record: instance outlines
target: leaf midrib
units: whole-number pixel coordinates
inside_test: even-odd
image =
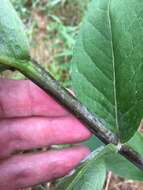
[[[111,0],[109,0],[108,7],[108,15],[109,25],[111,36],[111,48],[112,58],[113,74],[113,83],[114,97],[115,113],[115,123],[117,128],[117,132],[119,136],[119,130],[118,115],[118,111],[117,102],[117,98],[116,83],[116,76],[115,61],[114,46],[113,37],[112,26],[111,17],[110,10]]]

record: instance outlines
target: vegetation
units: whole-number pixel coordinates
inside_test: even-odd
[[[72,56],[73,51],[72,50],[75,43],[76,36],[79,29],[79,25],[84,14],[84,10],[86,9],[89,0],[84,1],[84,3],[80,0],[76,0],[72,1],[68,0],[47,0],[43,1],[37,0],[12,0],[12,2],[26,26],[28,36],[32,47],[31,52],[32,57],[37,60],[47,69],[53,74],[56,79],[62,81],[65,87],[70,87],[70,79],[69,75],[70,63]],[[23,76],[16,72],[16,73],[12,74],[14,78],[18,79]]]
[[[76,50],[73,58],[72,77],[73,75],[74,88],[81,102],[86,105],[91,112],[96,114],[97,119],[102,119],[101,126],[104,124],[108,129],[117,136],[117,141],[124,143],[119,146],[109,145],[101,147],[95,150],[85,162],[79,166],[73,175],[62,180],[58,184],[57,190],[64,190],[69,189],[74,190],[83,189],[93,189],[96,185],[96,190],[103,188],[106,176],[106,172],[111,170],[120,176],[141,181],[143,177],[142,166],[142,161],[140,157],[143,153],[142,148],[143,138],[141,132],[138,128],[139,123],[142,117],[142,112],[141,99],[142,89],[141,85],[143,84],[141,75],[142,59],[142,44],[141,38],[136,38],[137,34],[141,37],[142,21],[133,14],[142,9],[140,1],[136,1],[136,7],[128,0],[128,9],[126,9],[123,0],[119,3],[113,4],[112,8],[116,9],[121,8],[119,12],[116,10],[112,19],[112,26],[110,15],[106,15],[109,11],[109,1],[102,2],[93,0],[80,31],[76,46]],[[36,58],[35,47],[39,47],[39,38],[44,42],[43,47],[47,47],[50,42],[50,47],[54,53],[53,59],[37,60],[55,76],[59,80],[63,82],[65,86],[70,86],[69,71],[69,67],[72,56],[72,48],[75,43],[75,39],[86,4],[80,7],[82,1],[76,1],[72,2],[66,1],[60,1],[50,1],[46,2],[42,1],[13,1],[15,6],[27,27],[27,33],[31,42],[32,47],[31,54],[33,58]],[[20,44],[16,41],[12,44],[13,48],[19,47],[20,51],[12,52],[9,45],[9,40],[0,53],[0,62],[5,66],[12,66],[22,71],[24,74],[30,71],[32,72],[26,75],[36,80],[43,77],[37,75],[37,71],[43,72],[37,69],[29,59],[29,54],[27,51],[27,44],[25,34],[21,37],[17,36],[17,39],[21,39]],[[80,15],[69,23],[69,19],[64,19],[64,12],[62,16],[58,16],[61,6],[65,6],[65,10],[69,6],[78,8]],[[134,164],[141,169],[137,168],[118,153],[122,154],[131,161],[133,161],[131,156],[135,156]],[[116,15],[124,22],[124,31],[120,23],[115,22]],[[120,70],[119,64],[122,60],[126,61],[125,69]],[[121,29],[121,34],[127,38],[122,38],[118,41],[120,36],[116,28]],[[23,60],[29,60],[30,68],[25,67]],[[105,81],[105,72],[114,85],[109,85],[107,78]],[[130,33],[126,36],[129,20],[131,25]],[[15,28],[16,33],[19,30],[20,26],[18,19]],[[121,84],[127,84],[126,89],[132,89],[126,91]],[[128,113],[126,117],[122,117],[121,113]],[[118,43],[121,49],[116,52]],[[4,28],[4,39],[7,32]],[[95,9],[97,13],[96,18],[94,13]],[[112,110],[111,101],[114,105]],[[124,16],[130,14],[129,18]],[[98,28],[95,29],[94,22]],[[119,106],[120,113],[118,111],[117,106]],[[124,14],[120,14],[124,9]],[[133,113],[137,113],[133,118]],[[11,36],[15,36],[14,32]],[[115,60],[114,54],[117,56]],[[104,66],[100,67],[104,62]],[[42,87],[42,79],[40,83]],[[57,10],[56,6],[60,7]],[[110,65],[105,65],[106,62]],[[111,143],[110,140],[106,143]],[[94,84],[96,81],[96,88]],[[136,43],[138,48],[135,47]],[[138,157],[140,162],[137,161]],[[113,161],[111,164],[111,158]]]

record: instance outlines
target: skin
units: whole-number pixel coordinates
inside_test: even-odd
[[[74,117],[49,96],[33,83],[27,80],[17,81],[4,79],[0,79],[0,190],[15,190],[21,188],[27,187],[52,180],[66,175],[74,168],[88,155],[90,151],[87,147],[79,145],[69,148],[58,150],[50,149],[51,145],[64,144],[74,144],[86,140],[91,137],[90,132]],[[47,147],[46,151],[37,151],[33,153],[29,150]],[[26,149],[27,153],[20,153]]]

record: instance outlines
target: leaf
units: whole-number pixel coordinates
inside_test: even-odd
[[[72,64],[72,75],[73,87],[79,100],[92,112],[100,119],[105,126],[114,132],[120,137],[122,142],[128,141],[135,133],[140,123],[143,113],[142,109],[143,107],[143,79],[142,75],[143,71],[143,20],[143,1],[137,0],[92,0],[87,13],[83,24],[81,28],[75,48]]]
[[[105,158],[106,165],[107,169],[112,171],[114,173],[121,177],[123,177],[127,179],[129,179],[143,181],[143,172],[134,165],[129,161],[122,156],[116,153],[116,154],[111,153],[111,154],[107,155],[109,156]]]
[[[143,136],[140,132],[136,132],[134,136],[127,142],[128,143],[126,144],[132,148],[142,156],[143,156]]]
[[[143,171],[142,171],[139,169],[129,161],[122,156],[116,153],[112,152],[108,155],[109,156],[105,155],[105,159],[106,165],[109,170],[111,170],[118,175],[125,178],[134,180],[138,180],[143,181]],[[143,158],[143,136],[138,131],[134,136],[127,144],[139,153]],[[111,161],[112,159],[112,163]]]
[[[107,152],[114,151],[115,151],[111,144],[105,148],[103,147],[102,147],[93,152],[90,156],[89,159],[80,166],[79,166],[74,174],[70,176],[63,179],[57,187],[56,190],[91,190],[96,188],[96,190],[102,190],[103,188],[104,183],[106,175],[106,169],[104,161],[104,156],[109,153]]]
[[[96,136],[92,136],[90,139],[82,143],[85,145],[89,147],[91,151],[92,150],[93,151],[94,150],[102,146],[103,146],[103,144]]]
[[[1,0],[0,5],[0,57],[2,57],[15,58],[21,60],[28,60],[29,58],[29,46],[26,35],[24,31],[24,28],[22,23],[14,9],[9,0]]]
[[[107,169],[112,171],[119,176],[128,179],[143,181],[143,172],[134,165],[129,161],[122,156],[116,152],[114,151],[112,151],[110,152],[104,156],[104,160],[106,164]],[[137,132],[126,144],[136,151],[143,157],[143,136],[141,133]],[[96,137],[92,137],[92,138],[84,143],[84,144],[89,146],[91,150],[93,150],[103,145]],[[112,159],[112,163],[111,161]]]
[[[110,170],[114,173],[121,177],[125,178],[126,179],[134,180],[143,181],[143,172],[137,168],[131,163],[123,157],[121,155],[115,154],[110,154],[108,158],[106,160],[106,165],[108,169],[109,170]],[[112,163],[111,161],[112,159]]]

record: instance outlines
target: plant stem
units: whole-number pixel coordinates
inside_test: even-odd
[[[45,70],[38,64],[34,61],[18,61],[14,59],[9,59],[4,57],[0,57],[0,63],[1,63],[6,66],[13,68],[13,67],[18,70],[22,73],[41,88],[47,93],[49,94],[54,98],[61,104],[66,108],[77,118],[96,136],[105,144],[111,144],[118,145],[120,141],[119,141],[118,137],[105,127],[96,117],[96,116],[89,112],[87,108],[80,103],[75,97],[64,88]],[[131,162],[137,167],[142,170],[143,170],[143,160],[138,153],[126,145],[120,145],[120,147],[118,150],[119,153],[126,158]]]
[[[123,156],[128,160],[131,162],[137,167],[142,170],[143,170],[143,158],[138,154],[140,153],[138,153],[130,147],[129,146],[124,144],[125,145],[121,145],[121,147],[118,151],[118,153],[119,153]]]
[[[103,125],[95,116],[88,111],[86,107],[81,104],[69,91],[62,87],[58,81],[57,81],[46,71],[38,64],[34,61],[35,62],[31,62],[29,66],[27,67],[27,71],[24,70],[23,74],[33,81],[35,83],[40,87],[47,93],[51,95],[53,97],[61,104],[65,107],[87,126],[91,132],[97,136],[104,144],[108,144],[110,143],[114,144],[118,144],[118,138],[111,132],[106,128]]]

